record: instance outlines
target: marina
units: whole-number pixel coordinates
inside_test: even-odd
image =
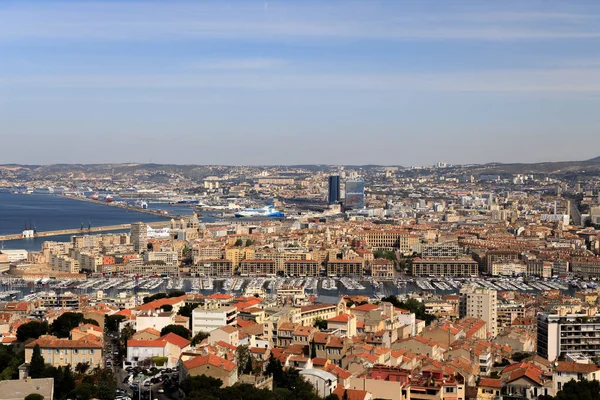
[[[315,294],[320,299],[351,295],[362,295],[380,298],[391,295],[404,296],[414,293],[427,297],[433,294],[457,294],[464,285],[474,285],[500,291],[513,291],[531,293],[553,290],[572,293],[576,290],[597,286],[596,282],[561,279],[548,280],[531,278],[527,279],[454,278],[450,279],[421,278],[415,279],[409,277],[400,278],[395,281],[366,278],[336,277],[241,277],[235,276],[226,278],[222,277],[185,278],[171,277],[137,277],[133,276],[113,277],[95,277],[84,281],[68,280],[40,279],[36,281],[29,281],[3,276],[0,280],[0,299],[19,299],[28,298],[38,292],[53,291],[57,293],[94,294],[100,292],[106,297],[116,296],[120,293],[131,295],[142,292],[147,293],[178,291],[208,295],[215,293],[250,296],[254,295],[274,297],[279,289],[286,287],[302,287],[307,294]]]

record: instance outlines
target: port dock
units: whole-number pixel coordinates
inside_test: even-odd
[[[153,210],[140,208],[125,204],[121,204],[113,202],[107,202],[96,200],[90,199],[85,197],[71,196],[67,196],[61,195],[58,197],[92,203],[95,204],[124,209],[130,211],[138,212],[161,217],[166,218],[170,218],[179,219],[183,217],[179,215],[171,214],[164,210]]]
[[[130,229],[131,224],[121,224],[119,225],[114,225],[93,227],[81,229],[81,228],[57,230],[41,232],[36,232],[34,238],[58,236],[61,235],[83,235],[93,233]],[[22,233],[17,234],[0,235],[0,241],[4,241],[24,239]],[[162,228],[170,226],[170,221],[161,221],[157,222],[151,222],[146,224],[154,228]]]

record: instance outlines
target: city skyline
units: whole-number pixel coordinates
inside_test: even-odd
[[[0,4],[0,115],[2,144],[14,150],[4,156],[3,163],[27,164],[145,162],[182,164],[259,165],[328,164],[351,165],[430,165],[442,160],[452,164],[584,160],[596,157],[600,138],[596,131],[600,65],[596,50],[600,39],[599,5],[588,2],[504,2],[500,4],[373,2],[202,2],[53,2],[25,1]]]

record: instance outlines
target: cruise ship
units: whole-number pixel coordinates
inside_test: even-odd
[[[233,215],[238,218],[247,217],[256,217],[279,218],[283,218],[285,215],[281,212],[277,210],[272,206],[266,206],[266,207],[255,209],[250,208],[242,210]]]
[[[199,204],[199,200],[193,199],[181,199],[179,200],[170,202],[169,204],[174,205],[197,205]]]

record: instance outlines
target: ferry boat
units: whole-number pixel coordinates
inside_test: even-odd
[[[273,206],[270,205],[265,207],[257,209],[248,208],[240,211],[234,214],[235,218],[252,217],[256,217],[279,218],[283,218],[285,215],[281,212],[275,209]]]

